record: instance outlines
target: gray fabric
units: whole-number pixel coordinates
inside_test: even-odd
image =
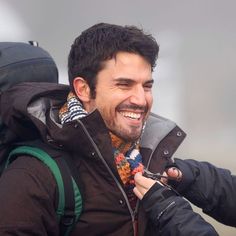
[[[35,117],[45,124],[46,124],[46,111],[48,106],[47,106],[48,104],[47,99],[43,98],[41,98],[35,101],[30,104],[27,109],[28,113]]]
[[[143,134],[141,140],[141,147],[145,148],[149,148],[152,150],[154,150],[164,137],[172,130],[176,127],[176,124],[172,121],[151,113],[146,123],[146,126]],[[155,131],[159,130],[158,131],[158,132]]]
[[[58,122],[60,122],[59,119],[57,105],[57,101],[52,99],[50,100],[46,98],[42,97],[38,99],[30,103],[30,104],[27,108],[28,113],[39,120],[46,126],[46,113],[50,108],[50,112],[49,112],[51,120],[59,127],[61,128],[63,126]]]

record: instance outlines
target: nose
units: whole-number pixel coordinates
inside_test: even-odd
[[[135,90],[134,88],[130,97],[130,103],[134,104],[135,105],[142,106],[146,106],[147,104],[146,95],[143,87],[141,86],[137,86],[136,88],[135,86]]]

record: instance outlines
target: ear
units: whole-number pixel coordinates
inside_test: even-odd
[[[90,101],[90,89],[86,81],[81,77],[76,77],[73,82],[73,86],[76,94],[81,101],[81,102],[85,103]]]

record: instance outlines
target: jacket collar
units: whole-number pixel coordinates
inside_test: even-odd
[[[85,143],[91,142],[90,137],[99,149],[103,156],[109,155],[109,156],[113,154],[111,140],[109,132],[98,110],[96,110],[86,116],[82,118],[78,121],[74,121],[67,124],[61,129],[62,135],[58,135],[61,137],[71,137],[63,141],[64,144],[72,149],[78,148],[84,150],[85,153],[92,153],[96,150],[89,145]],[[141,148],[148,149],[152,152],[154,152],[158,145],[166,138],[171,136],[172,138],[171,142],[175,144],[170,149],[167,145],[165,148],[168,152],[167,156],[172,156],[185,137],[187,135],[172,121],[157,115],[153,113],[151,113],[147,121],[145,129],[143,134],[142,134],[140,146]],[[174,135],[177,138],[173,141],[174,137]]]

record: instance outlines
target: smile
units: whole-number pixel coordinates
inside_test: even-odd
[[[120,115],[121,113],[124,117],[136,120],[139,120],[141,118],[142,114],[142,113],[127,112],[120,112]]]

